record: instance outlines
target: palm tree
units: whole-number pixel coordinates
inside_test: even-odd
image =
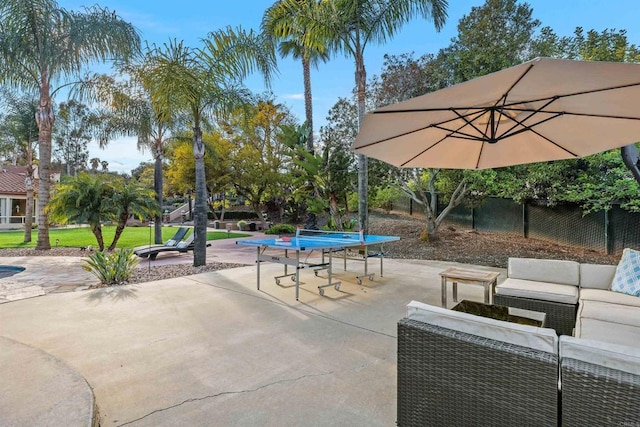
[[[150,150],[154,159],[154,185],[155,197],[159,206],[162,206],[163,188],[163,164],[167,144],[171,139],[171,128],[178,121],[172,117],[167,117],[156,109],[149,90],[145,86],[147,64],[150,60],[151,52],[148,48],[145,53],[131,62],[120,64],[120,71],[130,76],[130,81],[118,81],[114,78],[106,75],[97,80],[95,86],[96,96],[106,108],[102,115],[103,119],[99,128],[99,143],[101,148],[105,147],[113,137],[125,135],[137,135],[137,146],[139,151]],[[162,243],[162,217],[159,212],[154,218],[155,228],[154,237],[155,243]]]
[[[112,208],[110,200],[114,192],[113,187],[105,180],[103,175],[83,173],[63,184],[59,185],[46,208],[46,212],[50,215],[52,220],[65,224],[70,223],[87,223],[97,240],[99,251],[104,251],[104,242],[101,224],[112,215],[110,212]]]
[[[59,90],[73,84],[72,80],[78,76],[87,64],[95,60],[103,61],[120,56],[128,56],[139,49],[140,39],[135,29],[110,10],[96,6],[85,8],[83,12],[68,11],[59,7],[55,0],[4,0],[0,5],[0,83],[28,90],[37,90],[40,95],[36,117],[39,131],[39,155],[38,218],[38,237],[36,249],[50,249],[49,234],[49,220],[45,208],[49,201],[51,188],[50,169],[52,144],[51,139],[55,119],[53,98]]]
[[[361,125],[365,112],[366,88],[366,73],[364,61],[364,50],[369,43],[383,43],[394,36],[406,22],[417,17],[433,20],[436,30],[440,30],[444,24],[447,16],[447,0],[339,0],[319,2],[315,7],[306,9],[302,16],[297,8],[297,0],[282,0],[292,15],[297,10],[296,17],[309,33],[304,43],[308,46],[313,46],[316,40],[326,40],[330,42],[328,49],[340,51],[354,58],[359,120]],[[368,227],[368,205],[367,201],[368,179],[367,175],[368,165],[366,156],[358,154],[358,178],[359,218],[360,226],[366,231]]]
[[[306,140],[306,146],[307,152],[313,155],[314,149],[313,116],[311,81],[311,66],[317,67],[320,61],[326,62],[329,58],[328,51],[323,40],[312,39],[313,33],[309,33],[308,29],[303,22],[296,22],[296,16],[303,16],[318,4],[318,0],[298,0],[294,2],[297,12],[290,10],[287,3],[282,1],[277,2],[265,11],[262,23],[262,31],[273,38],[275,42],[279,42],[278,49],[281,56],[286,57],[290,55],[295,59],[300,59],[302,63],[305,107],[305,115],[306,125],[308,129]],[[310,229],[317,229],[317,219],[312,210],[308,210],[305,228]],[[307,187],[312,195],[311,199],[319,197],[319,193],[312,182],[308,182]]]
[[[146,189],[140,186],[133,180],[123,185],[118,184],[118,190],[113,193],[111,201],[117,210],[115,215],[117,220],[117,224],[113,240],[108,249],[110,251],[114,250],[130,216],[135,214],[139,219],[148,218],[151,216],[159,216],[161,209],[154,198],[154,191]]]
[[[264,14],[261,27],[263,32],[274,39],[278,46],[279,53],[283,57],[291,56],[295,59],[300,59],[302,63],[305,107],[305,118],[307,127],[312,131],[308,133],[306,143],[307,151],[312,154],[314,150],[313,131],[313,116],[311,82],[311,66],[317,67],[320,61],[325,62],[329,59],[327,48],[322,40],[311,39],[308,29],[303,22],[296,22],[296,16],[303,16],[318,3],[318,0],[298,0],[294,2],[296,10],[289,8],[286,1],[280,0],[266,10]]]
[[[38,128],[35,119],[35,115],[37,108],[37,101],[33,96],[25,95],[19,96],[7,90],[0,91],[3,95],[5,106],[9,114],[5,117],[3,133],[8,134],[13,141],[17,149],[19,150],[27,169],[27,174],[25,178],[26,196],[25,221],[24,228],[24,243],[31,242],[33,218],[34,186],[34,167],[33,169],[34,152],[37,145]]]
[[[202,126],[207,124],[207,119],[213,116],[225,114],[237,105],[246,103],[249,98],[247,92],[239,83],[246,75],[255,70],[260,71],[268,82],[271,73],[275,68],[275,60],[273,52],[261,37],[251,31],[247,33],[243,29],[227,29],[209,33],[202,49],[191,50],[180,42],[173,41],[161,47],[153,47],[151,54],[152,58],[147,74],[146,83],[152,98],[160,113],[169,117],[176,108],[187,113],[193,132],[192,138],[196,172],[194,218],[194,266],[206,265],[207,190],[204,163],[205,148],[202,138]]]

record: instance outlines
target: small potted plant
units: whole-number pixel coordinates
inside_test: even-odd
[[[237,222],[238,229],[241,231],[246,231],[248,226],[248,224],[245,220],[241,220]]]

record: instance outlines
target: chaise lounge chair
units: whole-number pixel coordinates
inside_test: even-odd
[[[155,260],[158,254],[164,252],[174,252],[185,253],[194,249],[194,243],[195,233],[193,233],[186,239],[178,243],[174,246],[166,246],[152,247],[147,250],[143,250],[136,252],[136,255],[143,258],[147,258],[147,257],[151,260]],[[206,244],[207,247],[211,246],[211,244]]]
[[[137,256],[139,252],[146,252],[152,248],[169,247],[174,247],[184,239],[190,228],[184,227],[179,227],[173,237],[163,244],[150,245],[146,245],[140,246],[134,248],[134,252]]]

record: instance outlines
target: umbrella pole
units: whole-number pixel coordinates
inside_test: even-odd
[[[640,184],[640,155],[634,144],[621,147],[621,152],[622,158],[624,163],[627,167],[632,173],[637,182]]]

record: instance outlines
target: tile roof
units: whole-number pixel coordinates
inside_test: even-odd
[[[3,166],[0,170],[0,194],[19,195],[26,195],[25,177],[25,173],[10,172],[9,169],[15,170],[20,167],[10,166],[12,167]],[[34,187],[34,192],[37,191],[37,183]]]

